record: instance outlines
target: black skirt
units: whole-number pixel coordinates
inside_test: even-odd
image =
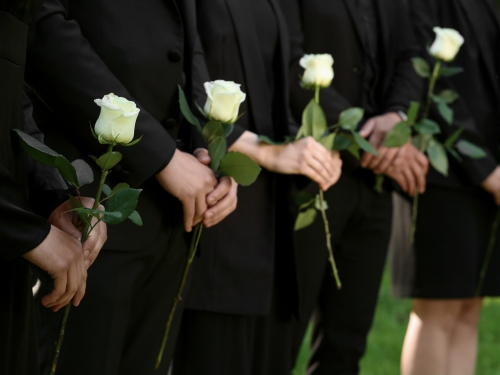
[[[420,196],[417,223],[417,229],[414,246],[407,251],[396,248],[392,257],[393,293],[398,297],[434,299],[454,299],[473,298],[476,294],[480,273],[484,263],[492,228],[498,209],[490,195],[480,190],[462,190],[433,186],[429,186],[424,194]],[[500,233],[497,233],[497,239],[481,292],[480,296],[500,296]]]

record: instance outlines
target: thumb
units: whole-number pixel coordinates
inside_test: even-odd
[[[208,150],[201,148],[197,148],[193,153],[193,155],[197,158],[199,162],[205,165],[209,165],[211,160],[210,156],[209,155]]]
[[[81,232],[78,230],[70,219],[68,214],[63,214],[65,215],[60,215],[56,220],[52,220],[50,223],[64,232],[80,241],[82,236]]]
[[[374,119],[370,119],[364,124],[360,132],[358,133],[364,138],[366,138],[370,136],[374,129],[375,125],[375,121]]]

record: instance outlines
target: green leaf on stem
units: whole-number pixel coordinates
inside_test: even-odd
[[[208,119],[208,117],[204,110],[201,108],[197,102],[195,102],[195,105],[200,114],[206,119]]]
[[[118,183],[113,189],[109,195],[110,197],[114,195],[120,191],[130,188],[130,186],[126,183]]]
[[[134,211],[128,218],[135,224],[138,226],[142,226],[143,224],[142,218],[141,218],[140,214],[136,211]]]
[[[78,177],[75,169],[71,163],[63,156],[51,149],[41,142],[25,133],[16,129],[12,129],[19,135],[23,147],[28,154],[35,160],[50,167],[57,168],[62,177],[70,184],[78,188],[79,184]]]
[[[296,195],[295,200],[298,206],[301,208],[304,206],[307,207],[313,204],[314,202],[314,198],[309,192],[302,190],[304,191],[301,191]]]
[[[141,141],[143,137],[143,136],[142,134],[139,138],[129,143],[117,143],[120,145],[126,147],[134,146],[135,145]]]
[[[258,164],[244,154],[237,152],[226,153],[220,162],[218,173],[222,175],[231,177],[239,184],[243,186],[249,186],[256,180],[261,170]]]
[[[423,78],[429,78],[431,75],[431,70],[428,62],[424,59],[420,57],[416,57],[411,59],[414,69],[419,76]]]
[[[445,146],[446,149],[457,161],[462,162],[463,159],[460,156],[458,152],[454,149],[450,147]]]
[[[78,178],[77,173],[74,166],[65,158],[61,156],[61,157],[56,158],[56,167],[63,178],[66,181],[72,185],[76,188],[80,187]]]
[[[327,135],[320,138],[318,142],[324,146],[327,150],[332,150],[333,148],[336,136],[336,134],[335,133],[331,133]]]
[[[416,122],[417,118],[420,108],[421,104],[419,102],[413,101],[412,101],[408,110],[407,115],[408,118],[407,123],[409,124],[413,124]]]
[[[233,132],[234,128],[234,124],[224,124],[223,122],[222,126],[224,131],[224,136],[227,137]]]
[[[437,104],[438,108],[439,111],[441,115],[450,126],[453,122],[454,112],[444,101],[442,101]]]
[[[459,67],[442,67],[439,72],[439,76],[444,77],[450,77],[457,74],[461,73],[465,70],[463,68]]]
[[[444,145],[447,147],[452,147],[458,139],[464,130],[464,128],[460,128],[456,131],[450,136],[445,140]]]
[[[183,115],[186,120],[191,124],[195,126],[197,130],[198,130],[201,134],[202,130],[200,123],[198,119],[192,112],[187,101],[185,94],[183,90],[179,84],[178,86],[179,94],[179,98],[180,108]]]
[[[320,105],[316,103],[313,98],[309,103],[305,109],[303,113],[302,120],[302,125],[300,128],[296,139],[305,138],[303,137],[311,136],[317,140],[321,138],[328,129],[326,117],[323,110]]]
[[[441,130],[439,126],[435,121],[428,119],[423,118],[425,119],[420,120],[414,127],[415,131],[420,134],[426,134],[431,135],[438,134],[442,131]]]
[[[202,131],[202,135],[206,143],[209,144],[214,139],[218,137],[224,137],[224,129],[221,123],[221,122],[214,121],[210,121],[204,126]]]
[[[317,215],[317,211],[313,206],[305,211],[299,213],[295,223],[294,230],[297,231],[305,228],[309,226],[314,222]]]
[[[393,127],[388,133],[385,140],[384,145],[386,147],[401,147],[409,141],[411,134],[411,129],[409,125],[405,122],[400,122]]]
[[[480,159],[486,157],[486,152],[480,147],[468,141],[462,139],[457,142],[456,147],[459,152],[463,155],[467,156],[473,159]]]
[[[346,110],[341,113],[339,117],[339,125],[344,129],[353,131],[357,129],[359,122],[363,119],[364,115],[364,109],[356,107],[354,107]]]
[[[378,156],[379,154],[375,148],[364,138],[358,133],[352,130],[352,134],[357,145],[366,152],[367,152],[373,155]]]
[[[106,184],[104,184],[102,190],[102,191],[106,196],[110,196],[112,192],[111,188]]]
[[[81,200],[75,197],[70,194],[69,195],[69,199],[72,207],[75,208],[84,208],[83,204],[82,204]]]
[[[95,132],[91,124],[92,123],[89,123],[91,132],[93,136],[97,141],[98,139],[98,137]]]
[[[91,168],[84,160],[78,159],[71,163],[73,166],[75,168],[80,187],[89,184],[93,182],[94,178],[94,174]]]
[[[435,169],[442,174],[446,176],[448,175],[448,170],[449,166],[448,159],[444,146],[437,141],[433,138],[431,138],[428,143],[426,150],[430,162]]]
[[[375,176],[375,182],[374,189],[377,193],[382,194],[384,191],[383,186],[385,181],[385,177],[383,174],[379,174]]]
[[[139,193],[143,190],[139,189],[133,189],[130,188],[119,191],[115,194],[107,201],[106,206],[106,212],[115,213],[120,213],[121,217],[106,215],[103,221],[109,224],[118,224],[122,222],[128,218],[135,210],[138,202]]]
[[[333,149],[339,151],[346,150],[353,143],[354,139],[354,137],[350,135],[338,134],[335,138],[334,142]]]
[[[116,152],[112,151],[105,154],[98,158],[96,162],[97,164],[101,169],[101,170],[105,171],[109,170],[118,164],[122,159],[122,155],[120,152]]]
[[[329,209],[328,202],[325,200],[322,202],[319,194],[317,194],[315,198],[315,203],[314,205],[316,209],[320,211],[324,209],[324,210],[328,210]]]
[[[211,141],[208,145],[208,151],[210,158],[210,166],[211,170],[215,173],[218,169],[221,161],[227,151],[227,144],[225,136],[218,136]]]
[[[437,95],[438,100],[441,101],[443,101],[448,104],[451,104],[456,101],[459,97],[459,96],[455,91],[448,89],[446,90],[441,91],[441,93]],[[436,96],[434,96],[433,99],[436,100],[435,98]]]
[[[353,142],[347,149],[358,161],[360,158],[360,151],[359,153],[360,148],[358,144],[355,142]]]

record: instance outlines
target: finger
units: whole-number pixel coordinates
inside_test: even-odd
[[[365,152],[362,157],[361,160],[361,166],[364,168],[366,168],[373,160],[376,156],[370,153],[366,152]]]
[[[335,160],[330,152],[320,144],[318,143],[312,147],[310,157],[306,158],[306,162],[312,167],[325,179],[325,183],[332,179],[333,175],[333,171],[332,171],[335,167]]]
[[[416,180],[417,188],[420,194],[422,194],[425,192],[426,184],[426,180],[424,172],[417,162],[412,162],[410,167]]]
[[[210,163],[211,159],[209,155],[208,150],[201,148],[197,148],[193,153],[193,154],[198,160],[200,162],[203,164],[208,166]]]
[[[195,207],[195,214],[193,220],[193,225],[197,225],[199,223],[203,220],[203,216],[207,209],[206,198],[205,196],[197,196],[195,202],[196,200]]]
[[[402,172],[404,175],[408,183],[408,192],[412,197],[415,193],[416,189],[416,179],[410,169],[405,168]]]
[[[75,238],[79,241],[81,241],[82,234],[81,233],[75,226],[68,215],[66,214],[62,214],[58,215],[54,215],[50,223],[64,232]]]
[[[209,209],[205,214],[203,220],[204,225],[208,228],[218,224],[233,212],[235,211],[236,207],[236,198],[227,196],[220,201],[217,205]]]
[[[424,154],[420,152],[416,152],[416,159],[423,169],[423,173],[426,175],[428,173],[429,167],[429,162],[428,158]]]
[[[301,174],[307,177],[320,185],[320,188],[325,191],[327,188],[327,183],[324,179],[317,171],[307,164],[301,169]]]
[[[63,272],[59,275],[53,276],[54,280],[54,288],[51,293],[47,295],[42,298],[42,303],[45,307],[49,308],[63,295],[66,290],[67,278],[67,272]]]
[[[311,156],[305,160],[305,163],[302,167],[302,171],[308,173],[307,171],[314,170],[316,178],[312,180],[322,185],[326,186],[331,178],[330,174],[331,172],[327,170],[321,162],[314,157]]]
[[[195,215],[195,201],[194,199],[190,199],[190,200],[186,202],[187,201],[181,202],[183,203],[184,213],[184,223],[186,232],[191,232],[192,228],[194,225],[193,223]]]
[[[233,181],[230,177],[222,177],[214,191],[207,195],[207,197],[206,201],[209,207],[213,206],[227,195],[231,190],[232,185]]]
[[[98,237],[97,235],[98,240],[93,252],[91,252],[86,260],[88,261],[87,267],[90,267],[95,261],[105,243],[106,243],[107,239],[107,226],[104,222],[100,222],[96,228],[97,230],[98,228]]]
[[[389,167],[399,155],[401,151],[400,149],[392,148],[390,148],[378,165],[374,170],[375,175],[376,174],[383,174]],[[404,154],[404,152],[401,153]],[[403,157],[403,155],[400,156]]]
[[[374,157],[370,159],[372,160],[363,168],[372,169],[372,170],[375,169],[380,164],[385,156],[389,150],[388,148],[382,148],[378,150],[379,154],[379,156],[372,156]]]
[[[369,119],[364,125],[359,133],[362,137],[366,138],[369,137],[372,133],[376,123],[377,122],[373,119]]]
[[[86,289],[87,271],[85,266],[81,266],[85,268],[81,270],[80,283],[76,292],[72,300],[73,306],[78,307],[81,302],[85,294]]]
[[[69,268],[67,274],[67,280],[66,291],[59,298],[56,302],[54,302],[52,307],[58,305],[65,305],[69,303],[72,299],[78,288],[80,280],[80,274],[81,272],[79,268],[80,264],[73,263]]]

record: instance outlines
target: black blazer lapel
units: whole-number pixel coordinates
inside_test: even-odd
[[[344,0],[345,6],[348,8],[352,22],[356,31],[357,36],[361,46],[362,46],[363,50],[365,49],[365,42],[362,35],[361,27],[362,27],[360,23],[361,22],[357,14],[356,4],[355,6],[354,0]]]
[[[379,19],[378,26],[380,29],[382,37],[382,43],[379,44],[382,49],[382,53],[384,57],[385,61],[385,66],[389,66],[392,64],[387,60],[392,60],[391,52],[392,50],[390,44],[390,22],[387,11],[391,8],[391,3],[384,4],[385,0],[375,0],[376,11],[378,12]],[[389,0],[389,2],[393,1],[395,0]]]
[[[267,81],[265,69],[261,55],[258,38],[255,32],[251,31],[256,29],[252,17],[248,16],[252,13],[245,0],[225,0],[232,17],[233,25],[237,35],[241,57],[243,64],[244,71],[248,93],[249,106],[256,129],[259,134],[274,137],[271,108],[272,103],[266,86],[262,86],[262,83],[266,84]]]

